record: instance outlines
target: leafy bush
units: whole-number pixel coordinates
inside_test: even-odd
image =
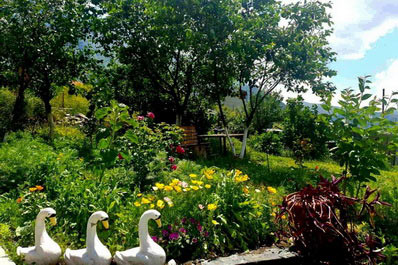
[[[330,113],[323,116],[327,122],[332,123],[331,132],[331,136],[336,143],[336,147],[333,153],[335,158],[345,169],[344,175],[349,173],[360,189],[361,182],[372,181],[376,180],[374,175],[380,175],[380,169],[384,168],[388,159],[388,151],[392,151],[395,153],[398,140],[396,123],[389,120],[387,116],[393,113],[395,108],[389,107],[390,103],[396,103],[398,99],[391,98],[388,102],[383,99],[386,106],[386,111],[380,114],[382,101],[375,97],[366,104],[365,102],[373,96],[366,92],[370,91],[369,85],[370,81],[366,78],[359,78],[359,93],[355,93],[353,89],[346,89],[341,94],[342,100],[339,101],[339,107],[332,108],[331,103],[331,97],[325,99],[322,107]],[[395,92],[392,97],[396,96]]]
[[[304,159],[318,159],[324,157],[329,152],[325,143],[329,140],[328,135],[328,128],[327,123],[318,120],[318,113],[315,105],[312,109],[303,105],[303,99],[288,99],[285,114],[285,118],[283,122],[283,131],[282,140],[285,146],[291,150],[297,162],[301,164]]]
[[[137,179],[134,180],[134,184],[143,187],[150,176],[153,180],[153,178],[162,176],[155,174],[150,175],[151,171],[150,167],[154,165],[155,158],[163,153],[167,152],[171,155],[178,153],[183,153],[184,151],[179,145],[182,138],[182,129],[175,126],[164,123],[156,124],[153,122],[154,114],[150,112],[145,116],[138,116],[129,114],[127,106],[112,101],[110,106],[96,110],[96,118],[101,122],[96,139],[97,145],[96,156],[99,160],[97,161],[103,166],[108,167],[115,166],[115,160],[128,167],[132,167],[137,174]],[[157,172],[162,172],[162,169],[156,167]]]
[[[75,115],[80,113],[86,115],[89,109],[89,104],[90,104],[88,100],[82,96],[78,95],[73,95],[69,94],[69,90],[66,86],[57,96],[52,99],[50,103],[54,109],[53,113],[56,120],[60,120],[67,114]]]
[[[307,257],[315,264],[325,263],[332,264],[363,264],[362,261],[367,261],[371,264],[377,264],[377,262],[382,256],[376,248],[380,246],[372,235],[367,235],[365,240],[361,241],[355,229],[356,225],[353,220],[357,220],[359,215],[364,214],[366,210],[371,218],[370,223],[373,224],[373,218],[376,205],[389,205],[379,200],[379,193],[371,199],[369,198],[377,191],[367,188],[363,199],[353,198],[348,197],[342,194],[339,189],[338,184],[346,178],[337,179],[333,178],[329,181],[321,177],[321,180],[316,188],[310,185],[297,192],[288,195],[284,198],[278,218],[282,218],[286,214],[288,215],[289,229],[287,232],[282,229],[281,234],[288,237],[292,237],[296,246],[300,253]],[[361,205],[362,207],[359,213],[356,213],[354,205]]]
[[[7,131],[8,128],[12,119],[12,113],[15,100],[15,95],[10,91],[6,89],[0,89],[0,139],[1,141],[3,137]]]
[[[253,129],[259,134],[263,133],[265,129],[269,128],[273,128],[274,123],[281,122],[283,121],[283,107],[284,105],[282,101],[284,99],[280,93],[275,92],[265,97],[265,100],[258,105],[258,109],[255,113],[252,124]],[[252,100],[255,100],[256,96],[253,96]]]
[[[283,146],[279,135],[275,133],[271,132],[267,132],[259,135],[254,135],[249,138],[249,145],[253,146],[254,149],[260,152],[263,152],[269,154],[276,155],[280,155],[283,149]]]

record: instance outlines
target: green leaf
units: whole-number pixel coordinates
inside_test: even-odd
[[[373,95],[371,94],[364,94],[361,99],[363,101],[367,100],[368,99]]]
[[[127,131],[124,136],[132,143],[138,144],[138,137],[131,129]]]
[[[107,116],[110,110],[109,107],[106,107],[98,109],[95,113],[96,118],[99,120],[103,119],[106,115]]]
[[[98,148],[103,150],[104,149],[108,148],[109,144],[109,140],[106,138],[104,138],[100,140],[98,144]]]

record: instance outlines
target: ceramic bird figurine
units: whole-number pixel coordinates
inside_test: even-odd
[[[158,211],[154,210],[147,210],[141,217],[139,223],[139,236],[140,246],[135,248],[130,249],[122,252],[116,252],[114,257],[114,261],[119,265],[134,265],[132,264],[141,265],[164,265],[166,260],[166,254],[163,248],[153,241],[151,237],[148,233],[148,221],[152,219],[155,220],[159,227],[161,227],[161,223],[160,219],[161,215]]]
[[[57,264],[59,259],[61,255],[61,248],[55,241],[51,239],[47,233],[45,223],[46,218],[50,218],[49,219],[52,225],[56,225],[56,211],[51,208],[45,208],[40,211],[36,218],[35,229],[35,246],[31,247],[24,248],[20,247],[17,248],[17,255],[22,256],[27,264],[46,265],[53,265]]]
[[[110,252],[107,247],[102,244],[97,235],[97,223],[101,221],[105,229],[109,229],[108,216],[105,212],[101,211],[97,211],[91,215],[89,219],[87,224],[86,247],[85,249],[74,250],[66,249],[64,256],[65,261],[67,265],[107,265],[111,264],[112,256]]]

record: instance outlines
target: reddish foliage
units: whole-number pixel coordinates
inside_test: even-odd
[[[285,197],[281,206],[279,206],[281,210],[277,217],[279,221],[284,214],[288,213],[288,219],[289,227],[288,231],[280,231],[279,236],[284,236],[289,238],[293,238],[297,250],[303,255],[310,258],[318,264],[322,263],[327,264],[361,264],[365,261],[369,264],[376,264],[379,259],[383,257],[380,252],[376,250],[378,246],[377,242],[372,236],[368,236],[365,242],[361,242],[357,234],[354,230],[353,220],[363,214],[366,210],[369,214],[371,218],[371,224],[373,225],[372,219],[375,214],[375,205],[389,205],[380,201],[380,195],[376,194],[375,198],[369,202],[369,198],[376,190],[367,189],[363,199],[348,197],[340,192],[338,185],[345,179],[344,177],[337,179],[333,177],[331,182],[322,176],[317,188],[310,185],[297,192],[291,194]],[[362,204],[362,210],[357,215],[354,206]]]

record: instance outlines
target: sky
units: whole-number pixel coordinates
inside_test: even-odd
[[[358,89],[358,81],[357,77],[361,76],[370,75],[372,93],[380,97],[382,96],[382,89],[385,88],[387,96],[393,91],[398,91],[398,0],[331,0],[333,6],[330,12],[334,25],[334,33],[329,39],[330,45],[337,54],[337,60],[330,65],[331,68],[337,71],[337,76],[333,77],[331,81],[336,85],[338,91],[350,87],[354,89]],[[309,91],[303,95],[305,101],[312,103],[320,103],[320,98],[314,95]],[[285,98],[298,96],[296,93],[283,93]],[[287,3],[297,2],[297,0],[282,0],[282,2]],[[336,105],[338,97],[332,102]],[[328,0],[319,0],[322,2],[328,2]]]

